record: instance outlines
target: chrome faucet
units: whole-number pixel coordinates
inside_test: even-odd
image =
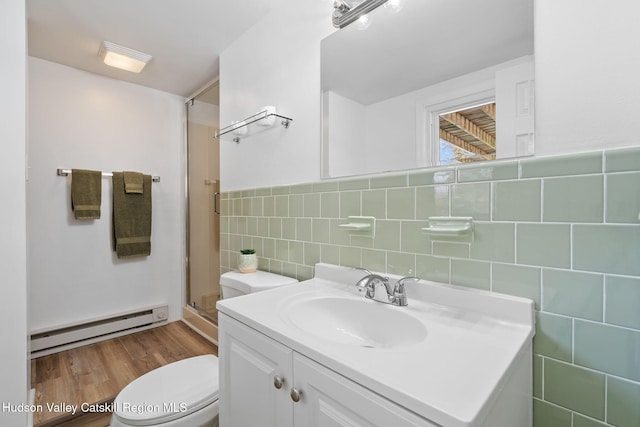
[[[369,274],[360,279],[356,284],[358,288],[366,290],[365,297],[373,300],[398,306],[408,306],[405,288],[405,280],[421,280],[417,277],[411,276],[404,277],[398,280],[394,286],[391,285],[388,278],[367,271]]]

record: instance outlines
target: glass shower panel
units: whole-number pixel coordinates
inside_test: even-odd
[[[188,288],[187,297],[188,304],[210,318],[217,319],[216,302],[220,296],[219,280],[220,272],[219,193],[219,141],[214,139],[214,133],[219,129],[218,84],[214,84],[187,103],[188,201]]]

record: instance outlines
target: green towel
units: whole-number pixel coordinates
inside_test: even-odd
[[[125,192],[128,194],[143,194],[143,174],[137,172],[123,171],[124,177]]]
[[[118,258],[124,258],[150,255],[151,249],[151,218],[152,210],[151,189],[152,181],[150,175],[143,175],[143,194],[126,193],[123,172],[113,172],[113,218],[114,248]]]
[[[101,214],[101,205],[102,173],[99,171],[72,169],[71,198],[71,206],[76,220],[100,219]]]

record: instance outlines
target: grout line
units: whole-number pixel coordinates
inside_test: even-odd
[[[542,312],[545,311],[544,296],[544,268],[540,267],[539,266],[540,270],[540,310],[538,310]]]
[[[545,180],[542,178],[540,178],[540,215],[539,219],[540,223],[543,223],[544,213],[544,190],[545,184],[544,186]]]
[[[489,277],[489,291],[493,292],[493,275],[494,263],[492,262],[490,262]]]
[[[631,327],[615,324],[609,323],[605,323],[602,321],[597,321],[585,318],[571,317],[575,320],[588,323],[596,324],[601,326],[605,326],[611,328],[615,328],[635,333],[639,333],[640,331],[639,329]],[[572,316],[568,316],[566,317],[570,317]]]
[[[449,183],[448,185],[447,183],[448,189],[447,193],[448,211],[448,215],[451,216],[452,214],[452,200],[453,196],[452,195],[454,188],[455,184]]]
[[[603,173],[603,205],[602,210],[603,208],[602,217],[603,219],[602,224],[607,224],[608,220],[607,215],[607,199],[608,201],[607,190],[608,178],[607,174]],[[603,169],[604,171],[604,167],[603,165]],[[604,160],[604,155],[603,158]]]
[[[571,335],[572,333],[571,340],[571,363],[575,365],[575,335],[576,337],[575,328],[575,323],[576,319],[572,317],[571,324]]]
[[[541,383],[541,397],[543,401],[545,398],[545,377],[544,372],[545,374],[546,357],[541,355]]]
[[[574,223],[570,223],[569,226],[569,257],[570,255],[569,263],[569,267],[568,269],[573,271],[574,259],[574,253],[573,249],[574,245],[573,246]]]
[[[608,420],[608,385],[609,379],[608,375],[605,375],[605,379],[604,400],[604,421],[607,422]]]
[[[518,249],[517,251],[518,243],[517,245],[518,239],[518,228],[519,228],[516,221],[513,222],[514,236],[513,243],[514,259],[513,264],[517,266],[518,254]]]
[[[602,299],[603,303],[602,310],[602,322],[606,324],[607,322],[607,309],[606,311],[607,304],[606,297],[607,293],[606,290],[607,286],[607,282],[606,275],[602,273],[602,279],[603,283],[602,290]]]
[[[388,188],[386,188],[384,189],[385,205],[385,219],[389,219],[388,209],[389,205],[388,200]]]
[[[493,215],[494,217],[494,206],[495,186],[496,182],[494,180],[493,182],[489,181],[489,221],[493,221],[494,220]]]

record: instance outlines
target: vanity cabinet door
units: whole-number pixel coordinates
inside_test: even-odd
[[[299,401],[294,404],[294,425],[302,427],[366,427],[407,427],[412,426],[433,427],[437,426],[373,392],[355,383],[327,368],[299,354],[294,353],[293,363],[295,376],[294,381],[294,387],[301,392]]]
[[[219,345],[220,427],[256,426],[273,427],[287,427],[293,425],[293,408],[289,393],[292,382],[292,350],[219,312]]]

